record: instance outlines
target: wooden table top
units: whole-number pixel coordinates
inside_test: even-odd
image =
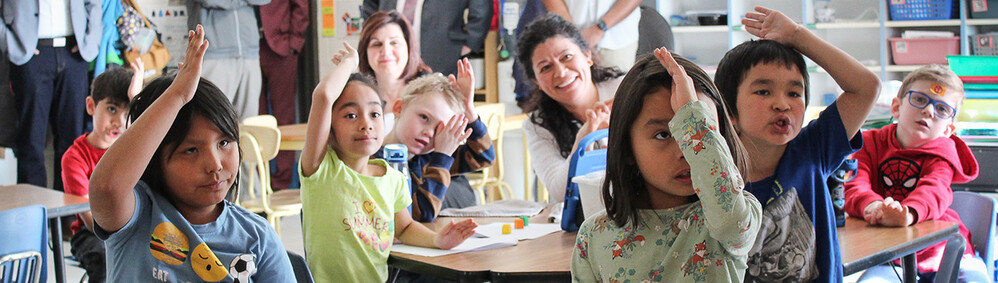
[[[5,200],[0,203],[0,211],[27,206],[36,205],[42,205],[46,207],[47,217],[52,218],[66,216],[88,211],[90,209],[88,199],[84,197],[67,194],[57,191],[28,184],[17,184],[8,186],[0,186],[0,196],[3,196]]]
[[[435,257],[428,257],[392,252],[389,261],[390,265],[429,274],[446,279],[455,280],[462,278],[474,281],[492,281],[495,276],[504,277],[527,276],[535,278],[539,276],[570,276],[570,262],[576,237],[576,232],[558,231],[536,239],[519,241],[517,245],[508,247],[461,253]],[[475,221],[480,225],[498,222],[513,222],[514,217],[474,217]],[[465,219],[461,217],[439,217],[433,222],[426,225],[431,229],[437,230],[451,220]],[[547,223],[550,206],[538,215],[529,219],[530,223]]]
[[[848,217],[845,226],[837,228],[845,275],[848,275],[917,251],[943,240],[948,236],[954,233],[958,233],[958,227],[955,223],[940,221],[927,221],[906,227],[895,227],[873,226],[868,224],[861,219],[853,217]]]

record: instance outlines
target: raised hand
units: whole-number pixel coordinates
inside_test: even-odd
[[[451,117],[445,124],[442,120],[436,127],[433,139],[434,139],[434,151],[445,154],[450,155],[454,153],[461,142],[465,141],[472,134],[472,129],[467,129],[468,122],[464,115],[465,114],[458,114]]]
[[[745,30],[751,34],[763,39],[767,39],[776,41],[782,44],[793,46],[796,41],[798,33],[803,27],[795,22],[783,13],[778,11],[759,6],[755,6],[755,12],[748,12],[742,20]]]
[[[337,51],[338,52],[332,56],[332,62],[338,66],[342,64],[347,64],[343,66],[352,68],[351,72],[355,70],[359,64],[359,56],[357,51],[348,43],[345,40],[343,43],[344,48]]]
[[[193,31],[189,31],[189,40],[185,55],[183,62],[179,64],[179,70],[174,81],[169,88],[178,88],[182,100],[185,104],[193,98],[200,80],[202,69],[202,64],[204,55],[209,45],[208,41],[203,38],[206,36],[203,28],[199,23]]]
[[[672,78],[671,95],[671,105],[674,112],[679,110],[683,106],[690,102],[698,100],[692,79],[688,76],[684,68],[677,63],[670,52],[663,47],[659,47],[654,51],[654,55],[668,72]]]
[[[436,246],[441,249],[447,250],[455,247],[463,242],[468,238],[474,235],[475,229],[478,225],[471,219],[466,219],[459,222],[450,221],[443,229],[439,231],[435,240]]]
[[[135,58],[135,60],[129,64],[130,69],[134,72],[128,89],[128,97],[130,101],[136,95],[140,92],[143,86],[144,76],[144,62],[139,58]]]
[[[474,104],[474,91],[475,79],[472,67],[468,58],[463,58],[457,61],[458,72],[456,78],[453,74],[448,76],[449,79],[454,88],[464,95],[466,96],[465,105],[466,110],[465,115],[468,119],[477,120],[478,115],[475,111]]]

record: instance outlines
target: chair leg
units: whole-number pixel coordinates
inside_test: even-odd
[[[267,219],[270,224],[275,230],[279,238],[282,238],[281,231],[279,225],[279,220],[275,215],[274,213],[268,213]]]

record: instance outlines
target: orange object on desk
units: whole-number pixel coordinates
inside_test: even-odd
[[[517,229],[523,229],[524,227],[524,222],[522,218],[517,218],[519,219],[515,219],[514,224],[514,228]]]

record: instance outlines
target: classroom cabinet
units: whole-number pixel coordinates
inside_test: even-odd
[[[847,52],[885,80],[899,80],[922,65],[897,65],[893,63],[889,38],[900,37],[905,30],[934,31],[950,31],[959,37],[959,54],[971,56],[971,35],[998,31],[998,18],[971,18],[972,9],[970,0],[952,1],[957,14],[954,19],[934,20],[891,20],[889,2],[902,0],[757,0],[696,1],[656,0],[656,9],[673,24],[672,15],[685,15],[690,11],[723,12],[728,15],[726,25],[692,26],[672,26],[676,44],[675,51],[699,64],[709,73],[713,72],[724,53],[731,48],[753,37],[743,29],[740,21],[744,14],[759,5],[779,10],[806,27],[819,36]],[[808,61],[812,80],[811,97],[821,98],[828,94],[836,94],[841,92],[823,69]],[[825,8],[833,9],[835,21],[821,22],[815,19],[820,18]],[[823,99],[811,99],[812,105],[823,105]]]

